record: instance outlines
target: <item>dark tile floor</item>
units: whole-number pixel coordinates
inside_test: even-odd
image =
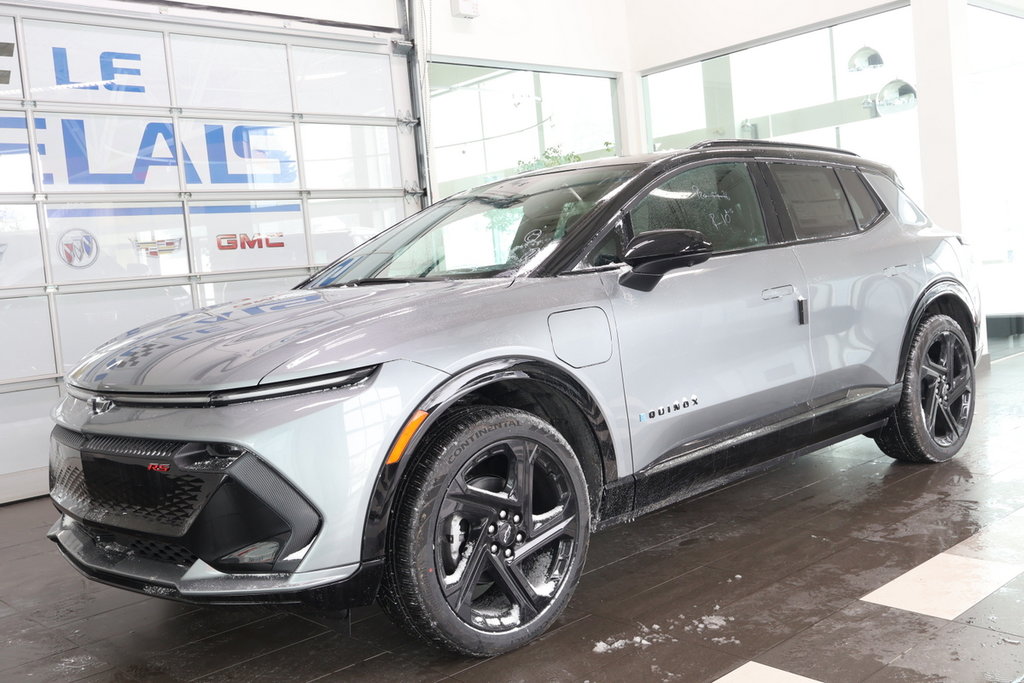
[[[820,681],[1020,681],[1024,671],[1024,572],[955,618],[945,619],[860,600],[867,594],[1024,507],[1024,355],[997,361],[980,381],[977,417],[969,443],[955,461],[939,466],[909,466],[889,460],[868,439],[858,438],[799,459],[776,470],[595,536],[583,580],[566,614],[541,640],[517,652],[488,660],[460,658],[429,649],[403,635],[374,607],[356,611],[351,636],[345,623],[308,611],[248,608],[196,608],[100,586],[81,578],[42,536],[56,516],[46,498],[0,507],[0,680],[119,681],[241,680],[522,681],[709,681],[731,673],[729,681],[758,681],[788,672]],[[1024,533],[1004,524],[996,536],[1023,558]]]

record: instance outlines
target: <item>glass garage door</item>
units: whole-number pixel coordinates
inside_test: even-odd
[[[50,407],[59,399],[61,377],[89,350],[112,336],[152,319],[232,299],[263,296],[291,287],[317,268],[419,208],[419,197],[404,189],[418,186],[406,58],[392,51],[394,35],[338,29],[276,33],[228,24],[203,26],[0,6],[0,349],[0,502],[44,492]]]

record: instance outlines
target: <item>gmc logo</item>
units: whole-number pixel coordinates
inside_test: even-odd
[[[241,232],[241,234],[221,234],[216,236],[217,249],[223,250],[273,248],[284,247],[283,237],[283,233],[272,233],[264,235],[257,233],[250,236]]]

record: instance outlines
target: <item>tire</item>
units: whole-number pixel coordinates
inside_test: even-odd
[[[961,449],[968,435],[974,417],[975,379],[972,353],[964,332],[956,321],[945,315],[934,315],[922,321],[915,334],[909,352],[900,401],[886,425],[875,436],[876,443],[884,453],[898,460],[919,463],[935,463],[949,460]]]
[[[389,524],[384,574],[379,600],[386,613],[403,629],[428,642],[463,655],[490,656],[516,649],[542,634],[563,611],[580,579],[589,539],[589,498],[583,472],[567,441],[550,425],[531,413],[507,408],[475,407],[462,409],[443,419],[431,432],[403,484]]]

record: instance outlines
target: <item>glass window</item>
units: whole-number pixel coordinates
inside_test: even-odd
[[[312,283],[314,287],[335,286],[367,278],[431,279],[508,277],[541,262],[596,204],[618,190],[638,170],[635,166],[623,165],[560,171],[509,179],[483,187],[472,194],[462,195],[440,202],[354,250],[343,259],[319,273]]]
[[[368,240],[405,217],[405,201],[396,198],[364,199],[338,199],[312,200],[308,203],[312,236],[314,263],[322,265],[332,261]]]
[[[258,299],[286,292],[296,286],[305,278],[301,276],[293,276],[285,278],[270,278],[200,284],[198,288],[199,296],[199,305],[205,307],[243,299]]]
[[[45,206],[48,239],[54,282],[70,282],[88,280],[136,278],[187,274],[189,270],[182,204],[119,203],[115,204],[51,204]]]
[[[828,167],[779,163],[770,165],[771,171],[777,181],[797,239],[815,239],[846,235],[857,231],[857,226],[844,192],[834,171]]]
[[[37,141],[40,148],[39,161],[44,191],[66,191],[85,192],[105,190],[122,191],[177,191],[179,186],[174,127],[170,118],[83,114],[40,114],[35,124]],[[192,159],[203,152],[203,147],[185,147]]]
[[[333,124],[302,124],[301,130],[306,184],[313,189],[369,189],[401,187],[401,179],[398,148],[398,132],[394,127],[337,125]]]
[[[18,286],[40,284],[44,282],[44,275],[38,222],[35,204],[26,205],[0,205],[0,287]]]
[[[703,233],[716,252],[738,250],[767,244],[765,225],[755,190],[746,165],[741,163],[725,163],[701,166],[680,173],[653,190],[629,213],[634,236],[650,230],[679,229],[697,230]]]
[[[8,17],[0,17],[0,98],[12,98],[19,99],[23,97],[16,37],[13,19]]]
[[[899,169],[912,196],[920,190],[920,165],[913,33],[910,8],[901,8],[646,76],[644,80],[651,145],[654,150],[680,149],[709,138],[769,139],[845,148]]]
[[[395,110],[392,90],[391,61],[388,56],[308,47],[293,47],[291,54],[298,110],[307,113],[321,113],[360,116],[395,116]]]
[[[299,186],[294,129],[292,123],[248,122],[213,120],[183,120],[181,124],[182,145],[188,156],[185,171],[186,188],[196,190],[292,189]]]
[[[125,289],[113,291],[69,294],[61,294],[56,297],[57,314],[60,322],[64,372],[72,370],[85,355],[103,343],[127,331],[160,318],[187,312],[194,308],[190,288],[186,286],[171,286],[140,289]]]
[[[36,297],[0,299],[0,319],[3,323],[0,327],[0,347],[5,351],[0,356],[0,381],[55,373],[55,364],[50,326],[51,324],[47,299],[41,296]]]
[[[183,35],[171,35],[171,45],[175,84],[179,106],[224,109],[245,109],[265,111],[292,111],[286,50],[284,45]]]
[[[163,36],[160,32],[122,29],[75,24],[26,20],[24,24],[27,61],[31,86],[30,97],[42,101],[74,102],[127,105],[169,105],[169,93]]]
[[[24,193],[33,191],[33,182],[28,140],[27,120],[24,112],[0,111],[0,192],[20,192]],[[37,118],[36,127],[43,121]]]
[[[0,475],[46,466],[50,432],[53,424],[50,417],[50,411],[61,398],[57,387],[0,393],[0,432],[5,447],[0,452]],[[41,486],[45,487],[45,477],[44,473]],[[45,488],[41,488],[40,493],[45,493]],[[27,493],[19,490],[19,494]],[[37,491],[28,491],[33,494]]]
[[[555,166],[583,159],[614,155],[616,142],[614,80],[608,78],[437,63],[430,63],[433,169],[439,196],[444,196],[525,170]]]
[[[873,223],[881,214],[881,209],[876,202],[874,197],[858,173],[852,170],[839,168],[836,171],[853,211],[856,222],[859,228],[864,229]]]
[[[257,202],[193,202],[189,207],[191,230],[197,270],[203,272],[250,270],[266,268],[305,266],[308,261],[303,223],[301,202],[295,200]]]

